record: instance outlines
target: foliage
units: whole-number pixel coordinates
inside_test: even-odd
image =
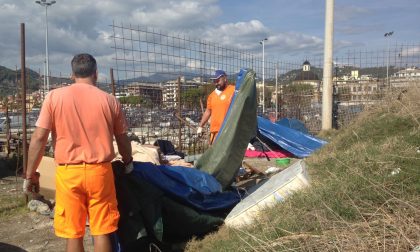
[[[202,87],[197,87],[199,88],[190,88],[186,90],[181,93],[181,100],[183,104],[187,104],[188,107],[192,107],[192,108],[200,106],[200,99],[202,102],[203,97],[207,96],[206,95],[206,89]]]
[[[121,104],[130,104],[132,105],[141,104],[143,99],[139,96],[128,96],[126,97],[120,97],[119,100]]]
[[[280,103],[283,108],[287,111],[287,117],[294,117],[302,120],[303,115],[303,111],[307,110],[311,105],[311,101],[312,101],[310,97],[312,97],[314,93],[313,87],[309,84],[296,84],[292,85],[288,85],[283,88],[283,95],[278,97],[282,99]]]

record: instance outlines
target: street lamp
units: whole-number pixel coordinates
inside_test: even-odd
[[[265,65],[264,67],[265,59],[265,41],[269,40],[266,38],[265,38],[260,41],[260,44],[262,44],[263,53],[262,64],[262,78],[263,86],[262,97],[262,101],[263,115],[265,112]]]
[[[48,7],[56,3],[56,1],[52,0],[53,1],[41,0],[39,1],[35,1],[35,3],[36,3],[44,7],[45,7],[45,27],[46,27],[45,31],[45,35],[46,53],[46,67],[44,77],[44,91],[45,89],[45,84],[47,85],[47,89],[49,92],[49,65],[48,46],[48,11]]]
[[[387,56],[387,62],[386,75],[386,79],[388,87],[388,88],[390,87],[389,78],[389,54],[390,56],[389,48],[390,44],[389,46],[389,39],[393,34],[394,32],[392,31],[390,32],[388,32],[383,35],[385,36],[383,37],[388,38],[387,45],[387,51],[388,49]]]

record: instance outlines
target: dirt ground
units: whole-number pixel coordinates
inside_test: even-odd
[[[17,209],[18,213],[7,216],[0,217],[0,251],[15,252],[21,252],[25,251],[32,252],[48,251],[55,252],[65,250],[65,240],[55,236],[53,228],[53,220],[48,216],[42,215],[36,212],[32,212],[27,208],[23,209]],[[23,179],[19,178],[16,180],[15,176],[0,178],[0,199],[11,199],[16,198],[16,201],[22,200],[23,196],[21,187]],[[89,229],[87,229],[84,241],[85,247],[85,251],[93,251],[92,237],[89,234]]]

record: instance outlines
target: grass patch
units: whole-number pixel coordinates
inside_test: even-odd
[[[309,189],[295,194],[283,203],[265,211],[263,216],[252,226],[241,229],[234,229],[223,227],[217,232],[200,241],[194,240],[188,244],[187,251],[398,251],[409,251],[419,244],[420,238],[420,149],[420,88],[412,88],[409,92],[389,94],[384,102],[362,113],[352,124],[345,128],[321,133],[321,137],[328,139],[329,144],[306,160],[313,184]]]
[[[17,194],[9,195],[2,195],[0,198],[0,220],[6,217],[17,215],[23,212],[27,211],[25,201],[25,199],[22,193],[15,193]]]

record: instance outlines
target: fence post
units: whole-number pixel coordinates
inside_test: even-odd
[[[278,63],[276,63],[275,74],[275,91],[276,95],[275,106],[276,107],[275,112],[276,113],[275,118],[276,122],[278,119],[278,95],[279,97],[278,90]]]
[[[178,77],[177,82],[177,86],[178,88],[177,93],[178,111],[179,119],[178,117],[179,123],[178,140],[179,140],[178,147],[179,150],[182,151],[182,114],[181,108],[182,110],[181,103],[181,77]]]
[[[110,75],[111,83],[112,93],[114,97],[115,95],[115,83],[114,79],[113,68],[110,68]]]
[[[25,24],[21,22],[20,28],[21,26],[21,77],[22,95],[21,100],[22,98],[22,129],[23,133],[22,135],[23,161],[23,172],[22,176],[26,176],[27,160],[27,144],[26,123],[26,82],[25,49]]]

